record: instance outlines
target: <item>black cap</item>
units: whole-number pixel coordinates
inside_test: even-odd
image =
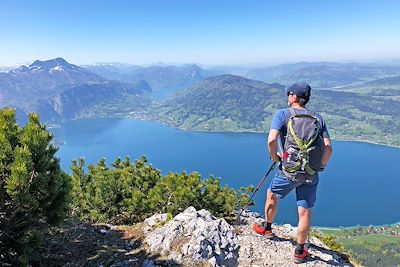
[[[286,93],[289,94],[290,92],[296,95],[301,98],[308,99],[311,95],[311,88],[309,84],[305,82],[297,82],[290,86],[285,89]]]

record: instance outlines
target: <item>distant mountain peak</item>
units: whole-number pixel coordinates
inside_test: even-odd
[[[28,67],[25,65],[24,65],[20,66],[20,67],[16,69],[16,71],[23,72],[28,70]]]
[[[52,61],[55,62],[60,65],[69,64],[66,60],[60,57],[56,58],[48,61]]]
[[[241,76],[229,74],[223,74],[216,76],[207,78],[194,87],[192,92],[213,92],[220,96],[227,92],[243,92],[255,90],[259,90],[280,89],[278,90],[284,89],[282,85],[276,83],[272,84],[265,83],[260,81],[249,79]],[[190,90],[185,92],[190,94]],[[221,97],[225,99],[225,96]]]
[[[34,61],[30,66],[29,64],[29,69],[32,70],[47,69],[45,70],[55,69],[56,67],[73,68],[78,68],[78,67],[74,65],[69,63],[64,59],[60,57],[54,59],[42,61],[38,60]],[[59,70],[59,69],[60,68],[56,69]]]
[[[257,82],[259,81],[252,80],[241,76],[230,74],[223,74],[221,75],[210,77],[204,80],[211,81],[229,82],[231,82],[236,81],[234,82],[240,81]]]

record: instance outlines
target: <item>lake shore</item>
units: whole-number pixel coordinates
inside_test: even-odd
[[[334,227],[316,226],[312,226],[312,228],[324,230],[328,230],[339,231],[343,229],[350,229],[358,227],[367,227],[371,225],[353,225],[355,226],[338,227]],[[371,226],[375,227],[383,227],[387,226],[391,227],[395,226],[400,225],[400,221],[392,224],[374,225]]]
[[[177,123],[169,121],[158,120],[154,118],[148,118],[144,116],[136,116],[132,114],[127,117],[128,118],[145,121],[151,121],[160,123],[173,128],[185,131],[195,132],[199,132],[222,133],[252,133],[263,134],[267,135],[268,133],[269,132],[247,129],[239,130],[216,130],[198,129],[194,129],[173,125]],[[352,136],[346,137],[338,137],[332,136],[331,139],[336,141],[340,141],[359,142],[390,147],[396,148],[400,148],[400,145],[395,145],[384,143],[380,143],[375,141],[367,140],[362,140],[355,138],[350,137]]]

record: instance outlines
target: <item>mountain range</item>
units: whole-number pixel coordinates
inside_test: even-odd
[[[304,81],[310,83],[313,88],[323,89],[327,89],[339,86],[352,85],[384,78],[400,75],[400,67],[391,65],[364,64],[346,63],[339,63],[323,62],[317,63],[299,62],[301,63],[280,65],[262,69],[256,69],[248,71],[244,76],[250,78],[268,82],[274,81],[285,85],[289,85],[299,81]]]
[[[166,65],[158,65],[143,67],[135,65],[110,63],[109,65],[105,63],[98,65],[85,65],[84,67],[89,70],[106,78],[116,80],[128,82],[134,80],[144,80],[148,82],[154,90],[169,89],[174,88],[178,91],[195,85],[203,79],[224,74],[231,74],[255,80],[272,83],[279,83],[286,86],[298,81],[305,81],[311,84],[315,89],[330,89],[334,87],[338,87],[358,85],[371,81],[398,76],[400,75],[400,65],[392,65],[356,63],[314,62],[299,62],[290,64],[283,64],[265,67],[226,66],[208,67],[207,68],[196,65],[190,64],[178,66]]]
[[[197,83],[210,75],[208,72],[196,65],[190,64],[180,66],[166,65],[157,65],[145,67],[142,67],[134,65],[112,63],[112,64],[85,65],[84,67],[92,72],[107,78],[124,82],[129,82],[139,80],[144,80],[149,83],[153,90],[168,89],[175,89],[177,90],[191,86]]]
[[[62,119],[73,119],[88,107],[106,102],[121,100],[125,103],[127,99],[143,98],[144,94],[151,92],[151,88],[145,81],[133,81],[130,83],[122,83],[115,81],[108,80],[81,67],[69,63],[60,57],[52,60],[42,61],[37,60],[28,66],[23,66],[5,73],[0,73],[0,106],[15,106],[26,113],[33,111],[39,112],[45,121],[52,121]],[[146,101],[139,100],[134,103],[143,103]],[[134,109],[135,105],[130,108]]]

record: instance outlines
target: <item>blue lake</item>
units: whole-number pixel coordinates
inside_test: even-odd
[[[62,168],[70,173],[71,160],[84,156],[87,164],[97,162],[104,156],[109,164],[119,157],[130,156],[133,160],[145,155],[150,163],[165,174],[169,172],[196,171],[204,177],[211,175],[222,178],[222,183],[235,188],[251,185],[257,186],[271,164],[266,145],[266,134],[242,133],[214,133],[181,131],[158,123],[126,119],[90,119],[63,123],[59,129],[52,129],[56,137],[67,142],[61,146],[57,154],[61,161]],[[316,205],[313,211],[313,225],[331,227],[361,225],[379,225],[400,222],[399,194],[400,188],[400,176],[397,168],[400,163],[400,149],[390,147],[358,142],[334,142],[334,154],[325,172],[321,173]],[[280,201],[276,222],[297,224],[297,210],[294,191],[285,199]],[[254,198],[256,205],[250,208],[263,214],[266,189],[272,174]]]

